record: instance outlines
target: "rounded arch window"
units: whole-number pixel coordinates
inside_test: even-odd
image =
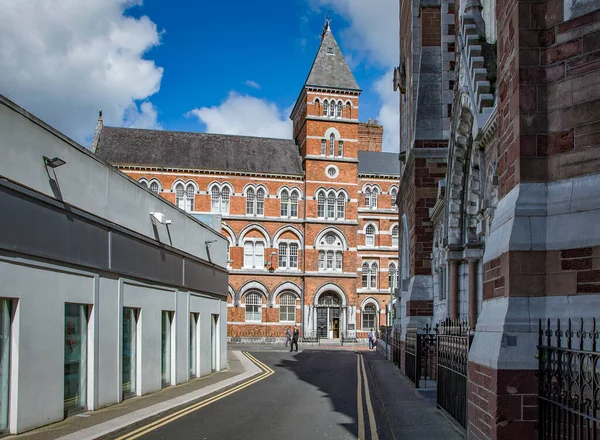
[[[246,305],[246,321],[256,321],[260,322],[262,319],[262,299],[260,293],[252,292],[247,294],[245,303]]]
[[[160,188],[158,183],[155,181],[153,181],[150,185],[150,190],[153,192],[157,194],[160,192]]]
[[[365,242],[366,246],[375,246],[375,227],[371,224],[367,226],[366,231],[366,240]]]
[[[295,322],[296,318],[296,300],[294,296],[290,293],[283,293],[280,298],[280,321]]]

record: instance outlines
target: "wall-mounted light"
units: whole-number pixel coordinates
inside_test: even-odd
[[[217,240],[205,240],[205,245],[209,248],[210,248],[210,244],[213,243],[217,242]]]
[[[55,157],[51,159],[45,156],[43,156],[43,158],[45,166],[52,168],[56,168],[66,164],[66,161],[58,157]]]

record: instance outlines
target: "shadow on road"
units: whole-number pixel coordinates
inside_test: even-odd
[[[357,423],[357,391],[356,354],[352,352],[347,352],[335,350],[322,350],[308,350],[296,353],[293,360],[284,359],[276,366],[288,369],[294,373],[299,379],[316,387],[330,400],[332,408],[337,412],[343,414],[352,419],[352,423],[344,423],[340,424],[356,438],[358,434]]]

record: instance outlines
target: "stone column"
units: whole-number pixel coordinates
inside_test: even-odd
[[[468,270],[469,290],[469,324],[470,328],[475,328],[476,322],[477,321],[478,301],[477,291],[478,261],[476,260],[469,260]]]
[[[453,320],[457,320],[459,316],[459,278],[458,274],[459,270],[459,265],[457,260],[448,260],[449,272],[449,317]]]

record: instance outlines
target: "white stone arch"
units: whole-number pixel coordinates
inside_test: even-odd
[[[298,200],[302,200],[303,198],[302,190],[296,186],[292,186],[290,187],[286,185],[282,185],[284,186],[279,187],[276,193],[276,198],[281,198],[281,194],[283,190],[287,190],[290,195],[294,190],[298,192]]]
[[[323,102],[323,98],[322,98],[318,96],[317,95],[314,99],[313,97],[312,103],[314,104],[318,102],[321,103]]]
[[[348,250],[349,248],[348,242],[346,236],[341,230],[336,227],[327,227],[318,233],[315,239],[313,246],[315,249],[319,247],[319,243],[327,234],[332,233],[338,236],[342,242],[342,246],[344,250]]]
[[[320,296],[327,292],[334,292],[340,296],[342,306],[347,306],[348,303],[346,295],[344,291],[341,287],[336,284],[331,282],[328,282],[319,287],[314,296],[314,305],[318,305]]]
[[[251,188],[254,190],[255,196],[257,192],[257,191],[262,188],[264,190],[265,194],[265,198],[269,196],[269,192],[267,187],[266,186],[262,184],[258,184],[258,185],[251,183],[247,183],[244,187],[241,194],[242,196],[246,196],[247,190]]]
[[[398,227],[398,235],[400,238],[400,227],[398,223],[392,223],[390,226],[388,232],[389,230],[390,235],[392,235],[392,230],[393,232],[394,227]]]
[[[138,183],[143,183],[147,185],[148,183],[148,179],[144,177],[142,177],[137,180]]]
[[[158,184],[159,190],[160,191],[164,190],[163,189],[163,186],[161,181],[157,178],[151,178],[147,183],[148,188],[150,188],[152,184],[152,183],[156,182]]]
[[[347,202],[350,200],[350,196],[348,192],[344,189],[343,188],[338,190],[337,190],[336,194],[336,198],[339,197],[340,194],[343,194],[345,198],[346,203]]]
[[[230,192],[230,196],[234,195],[235,191],[233,186],[230,182],[224,181],[226,182],[213,181],[208,185],[207,189],[207,193],[210,195],[213,187],[216,186],[220,189],[219,190],[223,188],[223,187],[227,187],[228,188]]]
[[[324,138],[328,141],[329,141],[330,135],[333,134],[336,140],[340,140],[341,138],[340,132],[334,127],[330,127],[325,131]],[[335,101],[331,101],[334,102],[335,104]]]
[[[371,296],[369,296],[363,300],[360,306],[360,309],[361,313],[362,313],[366,305],[370,304],[374,304],[375,306],[376,312],[378,315],[381,309],[379,303],[376,299]]]
[[[398,190],[398,186],[396,185],[392,185],[388,188],[387,193],[389,195],[391,195],[393,190],[395,189],[397,194]]]
[[[376,223],[372,221],[367,221],[364,225],[362,231],[366,234],[367,227],[370,225],[374,226],[375,230],[375,235],[378,235],[379,233],[379,229]]]
[[[370,190],[377,189],[379,195],[384,194],[380,185],[375,183],[367,183],[365,184],[364,184],[361,191],[365,194],[366,190]]]
[[[225,230],[229,235],[230,240],[233,246],[238,246],[237,241],[237,237],[234,230],[227,224],[226,223],[222,223],[221,226],[221,228]]]
[[[279,297],[282,293],[292,293],[297,299],[301,299],[302,292],[301,288],[294,283],[289,281],[285,281],[280,284],[274,289],[272,294],[273,300],[273,304],[275,304],[275,299]]]
[[[241,287],[238,292],[238,296],[241,304],[243,299],[247,294],[251,292],[255,292],[260,293],[264,298],[268,306],[269,302],[270,296],[268,288],[262,283],[255,280],[253,280],[248,282]],[[243,302],[245,305],[245,298]]]
[[[261,225],[256,223],[252,223],[243,228],[239,235],[238,242],[239,246],[243,245],[243,241],[246,235],[251,231],[255,229],[259,231],[263,236],[265,240],[265,247],[272,247],[272,242],[269,234],[267,230]]]
[[[300,244],[301,249],[305,248],[304,247],[304,242],[302,232],[296,227],[292,225],[287,225],[278,229],[275,233],[273,239],[273,247],[276,248],[279,242],[279,237],[286,232],[292,232],[297,238]]]
[[[228,285],[228,294],[231,295],[232,301],[232,305],[235,307],[237,307],[239,303],[236,294],[235,289],[230,285]]]
[[[185,190],[186,187],[191,184],[194,187],[195,193],[199,193],[199,187],[197,183],[193,180],[191,179],[185,180],[181,178],[177,178],[172,184],[171,189],[172,192],[175,192],[175,189],[179,183],[183,184]]]
[[[347,99],[344,103],[344,105],[350,104],[352,108],[353,104],[352,101],[349,99]]]

